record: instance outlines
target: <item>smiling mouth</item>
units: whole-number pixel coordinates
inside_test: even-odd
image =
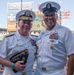
[[[48,21],[46,22],[53,22],[50,20]]]
[[[55,20],[51,19],[48,19],[45,21],[49,22],[53,22]]]
[[[23,27],[23,29],[27,30],[31,29],[28,27]]]
[[[47,20],[48,23],[53,22],[53,20]]]

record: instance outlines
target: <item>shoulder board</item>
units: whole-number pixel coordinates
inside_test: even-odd
[[[14,34],[9,34],[4,37],[14,36],[13,35],[15,34],[13,33]]]

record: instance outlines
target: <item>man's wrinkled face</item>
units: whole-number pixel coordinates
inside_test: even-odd
[[[32,26],[32,21],[26,20],[20,20],[18,23],[19,28],[20,32],[22,32],[24,34],[28,34]]]
[[[46,25],[47,25],[47,29],[50,30],[56,25],[57,15],[56,13],[47,13],[49,14],[44,14],[43,18]]]

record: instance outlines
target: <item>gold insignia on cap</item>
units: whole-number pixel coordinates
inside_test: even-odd
[[[30,16],[32,14],[28,11],[26,11],[25,14],[26,16]]]
[[[26,11],[23,16],[19,17],[19,19],[24,20],[33,20],[33,17],[32,19],[30,11]]]
[[[51,6],[51,4],[47,4],[46,7],[49,9]]]

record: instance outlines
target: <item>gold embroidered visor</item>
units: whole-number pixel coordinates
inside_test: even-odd
[[[22,16],[20,17],[19,18],[19,19],[24,20],[34,20],[30,17],[26,16]]]

